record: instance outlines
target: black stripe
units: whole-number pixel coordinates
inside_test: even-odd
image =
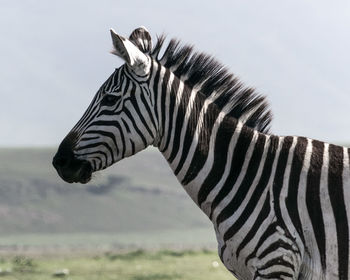
[[[103,168],[102,159],[98,159],[100,160],[98,165],[98,169],[101,170]]]
[[[166,151],[168,148],[170,143],[171,137],[171,133],[174,128],[172,126],[173,122],[174,112],[176,104],[176,95],[179,94],[178,91],[180,83],[180,79],[179,79],[175,76],[174,75],[174,80],[172,84],[170,92],[166,94],[168,94],[170,99],[168,111],[169,117],[169,121],[168,119],[169,124],[169,128],[166,135],[163,136],[166,137],[164,148],[161,151],[162,153]],[[162,132],[165,133],[165,132],[166,131]]]
[[[152,60],[151,60],[149,73],[149,77],[148,77],[147,81],[145,81],[146,84],[148,89],[150,89],[150,83],[152,79],[152,76],[154,72],[153,73],[154,63],[156,61]]]
[[[191,113],[187,121],[186,131],[183,143],[183,147],[178,165],[174,171],[174,174],[177,175],[181,170],[186,159],[193,140],[194,133],[195,133],[198,122],[200,115],[200,113],[204,105],[205,99],[200,92],[197,92],[194,101],[194,105],[191,110]],[[217,114],[216,114],[208,108],[208,112],[205,115],[201,129],[206,133],[211,134],[212,127],[215,122]],[[198,143],[204,146],[209,145],[209,141],[205,143]],[[214,104],[212,104],[212,108],[216,108]]]
[[[235,212],[240,206],[249,191],[256,174],[261,163],[261,159],[264,151],[264,147],[266,139],[266,136],[262,134],[259,134],[254,147],[253,153],[251,157],[248,165],[246,174],[245,174],[243,179],[234,196],[231,200],[218,216],[216,221],[218,225],[225,220],[232,216]]]
[[[153,127],[156,132],[157,128],[156,121],[155,122],[154,116],[151,111],[150,106],[145,97],[145,93],[143,89],[144,88],[141,88],[142,92],[141,93],[141,101],[144,105],[144,107],[145,107],[153,126]],[[152,107],[154,107],[153,105]]]
[[[166,69],[165,73],[162,79],[162,85],[160,95],[161,93],[161,106],[162,110],[161,114],[162,120],[160,130],[161,130],[163,134],[165,130],[165,125],[166,119],[165,121],[166,115],[166,106],[165,101],[166,103],[166,98],[169,93],[167,92],[169,80],[170,78],[170,73],[169,69]]]
[[[127,133],[129,133],[130,135],[130,132],[131,134],[130,129],[126,121],[122,118],[121,119],[122,121],[124,126],[126,129]]]
[[[119,105],[114,108],[111,108],[107,110],[105,109],[99,112],[96,116],[96,118],[100,117],[101,116],[114,116],[119,115],[122,111],[123,110],[118,110],[117,112],[117,110],[119,106]]]
[[[230,141],[235,130],[238,122],[230,117],[225,116],[222,121],[218,130],[215,142],[213,166],[212,167],[201,187],[198,193],[197,201],[199,206],[204,202],[211,191],[217,184],[223,176],[225,169]],[[185,181],[188,183],[193,179],[196,174],[189,174]]]
[[[244,209],[242,213],[232,226],[225,232],[224,237],[224,241],[229,239],[236,234],[249,218],[257,206],[260,199],[268,184],[271,174],[274,160],[277,150],[279,141],[279,137],[275,136],[270,136],[270,142],[265,161],[262,173],[259,181],[248,203]]]
[[[83,153],[82,155],[90,155],[99,154],[106,158],[107,160],[107,154],[104,152],[100,150],[95,150],[97,151]],[[100,160],[102,160],[98,157],[93,157],[98,159]]]
[[[116,70],[107,80],[101,87],[98,91],[93,100],[81,119],[76,125],[75,127],[79,127],[80,130],[82,128],[81,127],[85,125],[85,126],[91,121],[99,114],[100,104],[97,103],[100,102],[99,96],[100,98],[104,92],[105,94],[106,89],[111,82],[119,71]],[[126,81],[128,86],[129,81],[127,80]],[[91,110],[88,114],[87,112],[91,109]]]
[[[183,180],[182,179],[182,184],[184,185],[188,184],[191,180],[195,178],[204,165],[208,156],[209,150],[210,140],[212,132],[213,127],[219,114],[219,112],[214,104],[210,104],[208,107],[208,111],[205,115],[203,119],[203,123],[199,135],[197,145],[192,158],[191,163]],[[229,143],[228,139],[225,141]],[[214,165],[216,168],[215,162]],[[218,131],[217,134],[218,137]]]
[[[99,137],[97,136],[95,137],[84,137],[80,139],[80,142],[88,141],[93,140],[99,139]]]
[[[90,133],[95,134],[99,134],[109,138],[112,139],[113,143],[114,144],[116,148],[117,154],[119,154],[119,148],[115,138],[115,134],[112,133],[107,131],[97,130],[89,130],[84,133],[88,134]],[[90,127],[95,126],[110,126],[117,127],[118,123],[114,121],[96,121],[91,123]],[[112,159],[114,163],[114,155],[112,152]],[[78,149],[81,149],[86,147],[82,147]]]
[[[283,143],[279,156],[278,162],[276,167],[276,171],[273,186],[274,208],[274,209],[277,219],[281,225],[280,225],[285,231],[286,229],[286,225],[285,227],[281,212],[280,203],[280,197],[284,181],[284,177],[286,169],[289,154],[293,141],[293,137],[289,136],[283,138]]]
[[[309,170],[308,171],[307,179],[306,200],[306,204],[311,221],[316,240],[320,255],[321,260],[321,264],[324,272],[326,269],[326,246],[325,227],[323,218],[322,214],[322,210],[320,198],[320,184],[322,169],[323,161],[324,143],[319,141],[313,140],[312,143],[312,151]]]
[[[135,130],[142,140],[145,147],[147,147],[147,142],[143,134],[139,129],[132,115],[128,109],[125,109],[124,113],[127,115],[133,126]]]
[[[295,251],[292,246],[292,245],[286,242],[281,239],[279,239],[274,242],[268,245],[261,254],[257,256],[259,259],[263,259],[265,257],[269,254],[273,252],[278,252],[276,251],[280,248],[282,248],[292,253],[295,253]]]
[[[258,242],[253,251],[249,254],[245,260],[245,265],[247,265],[250,259],[255,258],[259,249],[265,241],[268,238],[273,235],[276,231],[277,224],[278,223],[274,222],[267,228],[261,236]]]
[[[155,115],[157,120],[159,120],[158,109],[157,102],[158,104],[158,85],[160,77],[161,67],[162,67],[158,62],[157,65],[157,70],[154,79],[153,90],[155,103],[154,108]]]
[[[120,135],[120,139],[122,143],[122,158],[126,157],[125,156],[126,148],[125,138],[123,130],[119,122],[116,122],[116,127],[119,131]]]
[[[113,143],[117,148],[118,146],[118,145],[115,138],[115,134],[112,133],[107,131],[97,130],[89,130],[84,133],[86,134],[94,134],[101,135],[105,137],[110,138],[113,142]],[[96,124],[95,122],[94,125]],[[105,124],[100,124],[103,125]],[[113,124],[114,126],[114,123]],[[81,141],[82,143],[82,140]]]
[[[346,209],[343,190],[343,182],[342,178],[343,170],[343,147],[333,145],[329,145],[329,159],[328,182],[328,190],[331,203],[335,220],[337,234],[338,250],[338,260],[339,268],[338,266],[339,279],[348,279],[348,274],[349,242],[349,230]]]
[[[253,225],[246,236],[244,238],[239,245],[236,251],[236,257],[238,260],[240,252],[253,238],[258,232],[259,234],[259,229],[260,227],[267,218],[269,214],[271,209],[270,206],[270,192],[268,192],[266,196],[264,204],[261,211],[258,216]]]
[[[183,124],[184,126],[184,121],[186,113],[186,110],[189,103],[189,99],[192,91],[193,90],[185,85],[184,86],[183,92],[180,103],[178,107],[178,111],[176,119],[176,124],[174,129],[175,129],[174,133],[176,137],[174,137],[171,154],[170,155],[168,159],[169,163],[172,163],[177,154],[180,145],[181,135],[181,131]]]
[[[259,279],[286,279],[286,277],[289,278],[293,279],[294,276],[291,274],[286,272],[276,271],[278,272],[274,272],[266,274],[262,274],[258,272],[256,274],[254,278],[254,279],[258,279],[257,277],[261,277]]]
[[[100,146],[104,146],[109,152],[111,156],[112,164],[115,161],[114,158],[113,150],[112,149],[108,144],[109,143],[103,142],[95,142],[97,143],[93,143],[78,147],[76,150],[79,151],[86,149],[94,148]],[[106,165],[108,165],[108,158],[106,155]]]
[[[96,159],[91,159],[91,162],[92,170],[95,171],[97,170],[97,166]]]
[[[270,260],[263,265],[264,266],[259,267],[259,271],[261,271],[277,265],[284,266],[290,268],[294,273],[295,268],[293,264],[283,259],[283,256],[280,256]]]
[[[104,157],[104,161],[107,162],[107,154],[104,152],[100,150],[96,150],[96,151],[80,154],[83,156],[92,155],[102,155]],[[94,156],[93,158],[95,158],[99,160],[100,162],[98,169],[101,169],[102,167],[102,159],[98,157]]]
[[[214,210],[217,206],[227,195],[232,189],[241,171],[247,150],[249,146],[251,140],[253,136],[253,130],[247,127],[243,126],[236,145],[234,151],[232,159],[231,171],[223,186],[213,201],[211,207],[211,211],[209,216],[211,220],[211,218]]]
[[[301,239],[303,244],[306,244],[300,219],[298,211],[298,193],[300,176],[303,166],[306,148],[307,146],[307,139],[302,137],[298,137],[296,145],[294,151],[294,156],[292,162],[291,170],[289,178],[288,193],[286,200],[286,204],[287,210],[292,222],[298,233]]]
[[[275,175],[273,187],[274,201],[274,209],[276,216],[278,220],[283,222],[279,201],[281,192],[283,185],[283,181],[286,168],[289,154],[293,141],[293,137],[288,136],[283,139],[283,144],[280,152]]]
[[[225,243],[220,249],[219,256],[222,262],[224,263],[223,255],[225,250],[227,247],[227,246]]]
[[[284,182],[284,177],[287,166],[288,159],[290,151],[293,141],[293,136],[288,136],[283,138],[283,144],[279,156],[278,162],[276,168],[275,176],[273,184],[273,198],[274,212],[279,225],[285,232],[285,236],[291,240],[295,240],[290,233],[288,228],[285,223],[284,219],[282,216],[280,202],[281,193]],[[295,246],[298,246],[298,244],[294,243]],[[298,251],[300,254],[299,250]]]
[[[135,91],[136,93],[136,85],[133,84],[130,96],[131,96],[130,100],[132,104],[135,109],[136,112],[139,117],[141,122],[146,129],[149,134],[152,138],[152,140],[155,136],[148,125],[148,124],[145,119],[143,113],[140,109],[138,103],[138,97],[140,96],[136,96]],[[141,93],[142,95],[142,92]]]
[[[135,154],[135,145],[132,139],[129,139],[131,145],[132,151],[131,153],[132,155]]]

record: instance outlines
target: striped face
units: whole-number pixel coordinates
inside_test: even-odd
[[[75,145],[75,155],[81,159],[88,160],[92,165],[94,171],[103,169],[109,166],[123,158],[130,156],[152,144],[156,133],[155,127],[150,125],[152,119],[152,109],[148,88],[146,83],[138,80],[138,77],[125,65],[115,71],[107,81],[103,85],[97,94],[89,108],[83,117],[73,129],[72,133],[77,135],[77,141]],[[151,114],[143,115],[147,112]]]
[[[154,142],[157,132],[157,127],[153,107],[153,98],[148,83],[152,61],[150,57],[141,52],[132,42],[119,36],[112,32],[112,36],[115,49],[114,53],[123,58],[127,62],[115,71],[101,87],[95,96],[92,102],[80,120],[62,142],[53,160],[53,164],[61,178],[70,183],[75,182],[85,183],[89,181],[93,172],[103,169],[124,158],[135,154]]]

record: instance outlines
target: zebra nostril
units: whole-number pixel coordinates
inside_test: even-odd
[[[63,168],[68,166],[70,161],[70,159],[69,158],[59,157],[55,157],[53,160],[53,164],[56,169],[59,168]]]
[[[65,139],[64,139],[60,145],[56,154],[54,157],[52,162],[57,171],[64,169],[67,169],[74,160],[73,148],[73,144],[74,134],[68,134]]]

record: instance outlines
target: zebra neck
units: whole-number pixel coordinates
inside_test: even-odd
[[[220,213],[222,208],[226,207],[228,197],[235,197],[238,190],[243,189],[248,192],[251,183],[250,179],[257,175],[261,158],[266,157],[266,143],[270,137],[260,133],[234,120],[220,116],[214,123],[212,127],[203,131],[201,137],[195,138],[192,147],[186,155],[186,159],[181,168],[175,166],[170,164],[176,176],[192,199],[204,212],[210,219],[215,220],[218,213]]]
[[[210,98],[204,98],[202,94],[194,89],[190,89],[170,73],[168,73],[166,82],[171,92],[161,93],[163,97],[158,100],[159,107],[165,111],[159,110],[159,115],[162,116],[160,123],[163,133],[158,148],[168,162],[176,176],[195,203],[210,217],[215,209],[220,203],[226,193],[230,192],[241,174],[246,172],[248,160],[252,157],[253,149],[260,150],[256,152],[263,153],[265,141],[269,137],[244,125],[232,117],[227,115],[224,110],[220,111]]]

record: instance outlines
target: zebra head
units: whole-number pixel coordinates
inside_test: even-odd
[[[61,143],[53,160],[53,164],[61,178],[70,183],[74,182],[87,183],[91,178],[93,172],[104,169],[123,158],[130,156],[142,150],[157,140],[157,125],[153,108],[154,98],[149,87],[149,78],[152,66],[152,60],[150,54],[152,47],[151,36],[145,28],[141,27],[134,30],[128,40],[117,34],[111,28],[111,34],[114,48],[112,53],[122,58],[126,63],[116,70],[99,89],[87,110],[79,121]]]

